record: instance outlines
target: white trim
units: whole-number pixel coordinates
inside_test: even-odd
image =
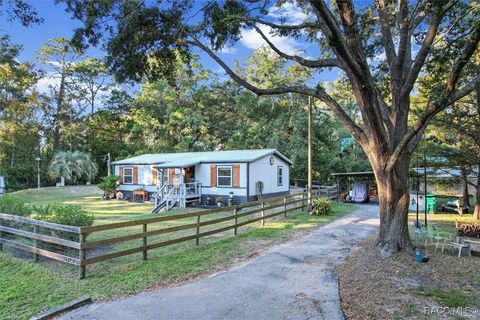
[[[133,167],[123,167],[122,178],[122,184],[131,185],[133,184],[134,180],[134,171]],[[125,177],[127,176],[131,177],[131,183],[125,182]],[[126,168],[127,169],[131,170],[131,175],[126,175],[125,172]]]
[[[233,166],[229,165],[231,166],[217,166],[216,168],[217,172],[216,176],[217,180],[216,186],[219,187],[232,187],[233,183]],[[220,185],[219,182],[220,175],[219,174],[219,170],[222,169],[229,169],[230,171],[230,176],[220,176],[223,178],[230,178],[230,184],[228,185],[224,184]]]
[[[277,186],[283,186],[283,178],[284,174],[282,173],[284,173],[283,166],[277,166]],[[279,178],[281,178],[281,182],[280,180]],[[281,170],[281,175],[280,173]]]

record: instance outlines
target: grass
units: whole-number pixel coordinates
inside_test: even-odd
[[[440,287],[436,286],[431,288],[425,287],[420,287],[415,290],[415,294],[421,296],[434,298],[436,300],[443,306],[448,307],[466,307],[471,305],[474,301],[472,296],[467,294],[464,292],[457,289],[451,290],[445,290]]]
[[[433,224],[441,230],[447,232],[454,234],[456,233],[455,225],[455,221],[457,221],[461,224],[462,223],[480,223],[480,221],[473,218],[473,214],[466,214],[460,215],[456,213],[434,213],[436,214],[428,213],[427,216],[427,223]],[[412,231],[413,229],[413,222],[416,218],[416,213],[410,211],[409,216],[409,226]],[[424,214],[422,211],[419,215],[419,219],[422,224],[424,223]]]
[[[78,186],[54,187],[50,187],[38,189],[32,189],[24,190],[12,193],[14,195],[24,199],[36,205],[46,205],[55,202],[61,202],[67,204],[79,205],[92,214],[98,219],[116,219],[131,215],[142,214],[150,212],[153,208],[152,203],[135,203],[124,201],[111,200],[107,201],[101,199],[103,192],[95,186],[88,186],[80,185]]]
[[[85,294],[91,295],[95,299],[110,299],[140,292],[148,289],[182,282],[227,268],[240,260],[244,260],[256,255],[270,247],[304,233],[310,229],[330,222],[355,210],[355,205],[333,203],[334,214],[327,216],[311,216],[299,210],[289,213],[287,218],[279,217],[267,220],[266,226],[262,228],[260,222],[239,229],[239,235],[234,238],[232,231],[201,238],[201,246],[196,246],[194,240],[150,251],[146,262],[141,260],[141,253],[115,259],[87,267],[87,278],[83,280],[76,279],[77,269],[71,266],[44,260],[39,263],[33,263],[30,257],[21,257],[11,252],[0,253],[0,312],[0,319],[26,319],[44,310],[52,308]],[[43,189],[43,195],[48,194],[48,201],[56,201],[61,200],[82,205],[82,201],[91,205],[86,209],[102,218],[95,223],[106,223],[147,217],[141,214],[126,216],[123,209],[110,210],[103,208],[96,208],[95,203],[101,204],[109,202],[80,193],[78,188],[75,192],[76,196],[72,198],[73,190],[66,194],[64,189],[61,193]],[[141,227],[132,227],[91,234],[88,238],[89,241],[131,233],[139,232]],[[17,193],[38,204],[47,201],[31,190]],[[142,240],[138,240],[112,247],[102,248],[106,250],[120,250],[139,245]],[[148,226],[150,230],[178,225],[179,221],[170,221]],[[174,236],[179,237],[186,234],[175,233],[148,240],[154,242],[164,240]],[[135,212],[142,213],[142,209],[134,204],[135,209],[127,208],[129,213]],[[190,223],[194,220],[186,219],[180,223]],[[165,214],[177,214],[177,210]],[[219,228],[221,223],[212,227]],[[215,219],[218,215],[209,218]]]

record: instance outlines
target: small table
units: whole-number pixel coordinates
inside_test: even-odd
[[[132,201],[136,202],[135,201],[135,197],[137,196],[141,196],[143,201],[147,201],[146,200],[148,197],[148,192],[144,190],[134,190],[133,193],[133,197]]]
[[[458,257],[462,257],[461,256],[463,249],[467,249],[469,257],[470,255],[471,257],[471,248],[470,244],[466,243],[463,243],[451,242],[452,247],[459,250],[459,252]]]

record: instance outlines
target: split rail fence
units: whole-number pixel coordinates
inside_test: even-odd
[[[224,208],[143,219],[83,227],[66,226],[13,215],[0,213],[0,252],[4,244],[31,253],[36,261],[42,256],[80,267],[79,268],[79,279],[85,278],[86,266],[112,259],[137,253],[142,253],[143,260],[147,259],[149,250],[163,247],[187,241],[194,240],[199,246],[200,238],[232,230],[234,235],[237,235],[238,229],[243,226],[260,221],[265,225],[266,219],[281,215],[287,216],[288,212],[306,209],[307,197],[307,192],[303,192],[274,198],[267,198],[247,203]],[[142,226],[142,232],[91,241],[87,241],[87,236],[97,232],[122,228],[132,227],[135,226]],[[133,240],[142,240],[141,245],[132,248],[109,252],[90,257],[88,256],[86,251],[110,245],[126,242]],[[184,230],[192,230],[193,234],[153,243],[148,242],[150,237],[178,232]],[[171,221],[179,221],[193,218],[195,222],[152,230],[148,228],[149,224]],[[321,197],[333,199],[338,196],[338,188],[336,193],[332,187],[312,190],[312,198]],[[234,223],[211,230],[202,231],[202,227],[218,225],[230,221]],[[212,214],[227,213],[226,216],[205,220]],[[250,217],[247,221],[238,221],[243,217]],[[63,248],[59,253],[58,248]],[[53,246],[56,250],[51,250]]]

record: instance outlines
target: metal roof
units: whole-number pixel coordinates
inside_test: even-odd
[[[374,172],[372,171],[368,171],[364,172],[349,172],[335,173],[331,173],[331,176],[354,176],[361,177],[374,176]]]
[[[148,165],[160,165],[157,167],[186,167],[200,163],[221,162],[252,162],[269,155],[276,155],[286,162],[291,165],[292,163],[288,158],[275,149],[257,149],[253,150],[239,150],[221,151],[199,152],[170,153],[156,154],[146,154],[134,157],[113,162],[112,165],[118,165],[122,164],[127,165],[141,164]]]

